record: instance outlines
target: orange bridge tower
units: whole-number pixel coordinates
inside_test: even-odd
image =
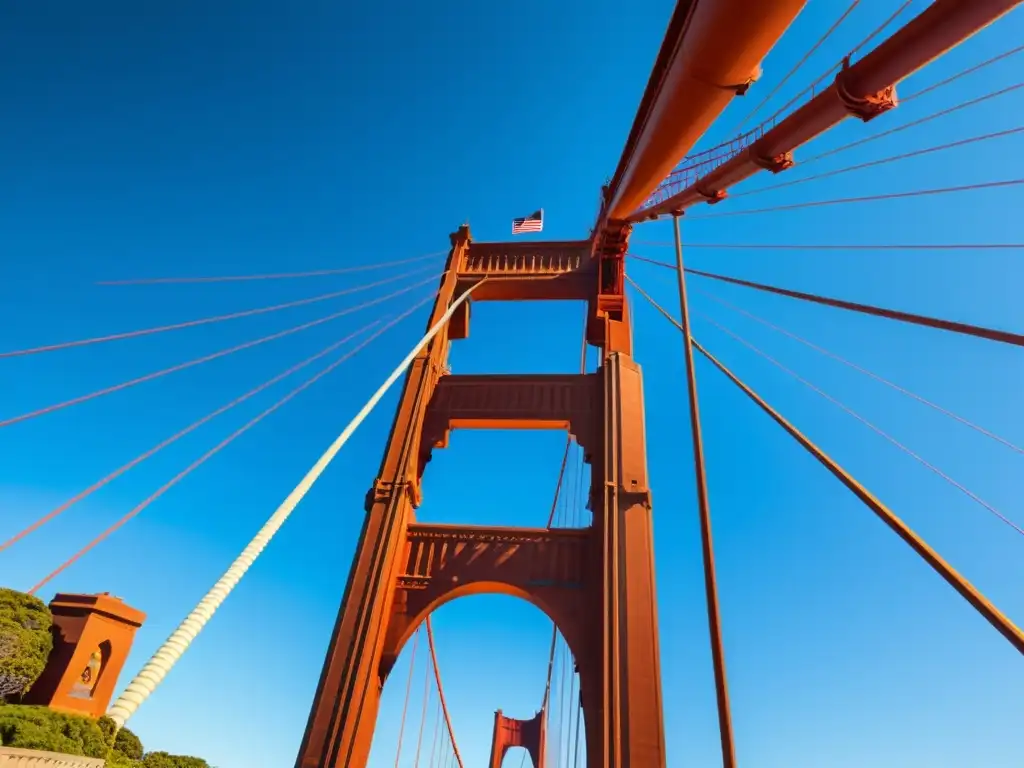
[[[546,738],[546,709],[541,709],[531,720],[522,720],[506,717],[501,710],[496,711],[495,717],[489,768],[501,768],[505,756],[509,749],[515,747],[525,748],[531,757],[533,768],[546,768],[545,752]]]
[[[597,372],[571,375],[446,375],[450,342],[468,337],[470,305],[466,302],[410,366],[380,470],[367,496],[364,525],[297,760],[297,768],[366,768],[383,686],[406,641],[433,610],[460,596],[485,593],[513,594],[537,606],[557,625],[576,659],[586,731],[587,763],[591,768],[664,768],[665,760],[650,492],[648,488],[641,370],[631,357],[632,338],[625,298],[622,260],[593,255],[590,241],[473,244],[468,225],[451,236],[452,246],[428,326],[438,322],[455,297],[471,289],[474,301],[576,300],[588,302],[587,342],[602,351]],[[566,429],[582,447],[592,478],[589,500],[594,522],[584,529],[465,526],[417,523],[414,511],[421,500],[421,476],[434,448],[444,447],[453,428]]]

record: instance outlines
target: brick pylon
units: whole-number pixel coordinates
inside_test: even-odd
[[[367,496],[364,525],[296,764],[298,768],[365,768],[372,740],[382,687],[406,641],[433,610],[460,596],[485,593],[513,594],[534,604],[556,623],[574,655],[579,672],[589,768],[664,768],[665,762],[650,496],[647,477],[641,371],[631,356],[631,337],[621,258],[593,252],[591,242],[474,243],[466,226],[451,236],[452,246],[428,327],[438,321],[454,297],[475,284],[473,300],[577,300],[588,302],[587,341],[603,352],[596,373],[569,375],[446,375],[450,342],[468,337],[470,305],[466,304],[411,364],[378,476]],[[433,449],[446,446],[454,428],[567,429],[583,449],[593,471],[589,500],[594,522],[586,529],[461,526],[415,522],[422,475]],[[493,505],[501,497],[497,494],[479,500]]]
[[[545,758],[546,732],[546,712],[543,708],[531,720],[522,720],[506,717],[500,709],[495,714],[489,768],[501,768],[505,755],[510,748],[517,747],[525,748],[531,757],[533,768],[547,768]]]

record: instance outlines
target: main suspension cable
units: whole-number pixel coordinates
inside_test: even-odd
[[[404,279],[408,276],[422,273],[427,270],[435,270],[430,280],[436,279],[437,273],[435,267],[426,268],[338,291],[279,304],[172,324],[71,341],[0,353],[0,358],[24,356],[138,337],[258,315],[316,303],[367,290]]]
[[[922,189],[896,193],[886,193],[857,197],[849,197],[773,206],[767,208],[717,212],[688,216],[687,219],[705,219],[759,214],[851,203],[869,202],[972,191],[1013,186],[1024,185],[1024,178],[978,183],[939,188]]]
[[[1024,654],[1024,633],[1005,615],[1001,612],[978,590],[884,504],[821,449],[772,407],[696,340],[692,339],[693,346],[813,456],[841,482],[966,600],[1001,634],[1020,652]],[[680,329],[678,322],[638,285],[631,281],[634,288],[667,319]]]
[[[661,185],[670,184],[680,174],[698,167],[706,163],[708,159],[718,156],[722,151],[734,146],[739,141],[742,145],[745,140],[755,138],[782,113],[825,80],[840,65],[835,65],[809,86],[795,96],[756,128],[736,138],[722,143],[715,147],[685,159],[680,167],[673,171]],[[801,167],[827,157],[879,139],[1006,94],[1023,87],[1024,83],[1018,83],[939,111],[930,115],[873,135],[862,138],[836,148],[799,161]],[[943,86],[959,78],[1023,50],[1024,46],[1003,53],[931,87],[905,98],[901,98],[901,103]],[[733,156],[736,150],[732,148],[726,158]],[[906,3],[890,20],[900,13],[906,7]],[[869,41],[881,28],[868,37]],[[702,161],[697,158],[708,158]]]
[[[736,126],[730,133],[738,133],[746,122],[765,106],[797,72],[842,24],[862,0],[853,0],[842,14],[804,55],[773,88]]]
[[[340,268],[315,270],[302,272],[202,277],[162,278],[150,278],[102,281],[95,283],[102,286],[119,286],[161,284],[206,283],[237,281],[248,281],[274,279],[287,279],[326,276],[381,269],[413,263],[445,255],[446,252],[437,252],[411,258]]]
[[[855,171],[883,165],[907,159],[994,139],[1006,137],[1024,132],[1024,126],[1020,126],[1009,129],[975,136],[955,141],[894,155],[792,180],[784,181],[755,189],[738,192],[729,196],[735,198],[759,194]]]
[[[704,314],[696,313],[705,321],[725,333],[828,401],[859,421],[880,436],[988,511],[1019,534],[1024,535],[1024,530],[995,507],[959,482],[858,413],[778,361],[738,334]]]
[[[794,96],[762,123],[762,126],[772,123],[790,107],[799,101],[808,93],[813,93],[815,88],[824,81],[834,72],[842,67],[844,63],[849,61],[860,50],[875,38],[911,5],[914,0],[904,0],[903,4],[898,8],[881,24],[877,27],[856,46],[841,60],[833,65],[809,85]]]
[[[190,424],[113,471],[58,506],[15,535],[0,544],[0,553],[66,511],[71,507],[89,496],[132,468],[201,426],[324,356],[361,334],[378,325],[381,320],[375,320],[368,324],[339,340],[313,355],[301,361]]]
[[[29,594],[35,594],[38,590],[81,558],[141,512],[184,478],[261,421],[360,351],[382,334],[434,297],[427,297],[386,323],[365,339],[246,423],[202,455],[115,522],[29,590]]]
[[[166,676],[275,535],[329,464],[390,388],[406,370],[415,358],[449,321],[453,315],[478,287],[486,282],[486,278],[461,294],[396,367],[282,503],[213,587],[144,666],[118,698],[107,713],[119,729],[123,725]]]
[[[94,399],[109,394],[204,363],[319,325],[352,313],[384,302],[437,279],[437,274],[429,278],[386,295],[305,323],[253,340],[138,377],[20,415],[0,420],[0,428],[5,427]]]
[[[878,140],[927,123],[937,119],[1002,96],[1020,89],[1024,87],[1024,82],[1020,82],[938,111],[909,122],[866,137],[858,139],[801,160],[798,167],[803,167],[820,160]]]
[[[811,342],[796,334],[704,290],[696,289],[701,295],[780,333],[885,385],[990,438],[1019,453],[1024,454],[1024,448],[937,404],[912,391],[905,388],[822,347]]]
[[[882,24],[877,27],[866,37],[862,40],[845,56],[818,76],[816,80],[783,104],[765,120],[761,121],[761,128],[774,123],[783,113],[809,93],[813,94],[815,89],[831,75],[842,67],[862,48],[878,36],[905,10],[909,7],[913,0],[903,0],[903,4],[892,13]]]

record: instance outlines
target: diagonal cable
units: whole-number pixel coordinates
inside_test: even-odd
[[[1024,536],[1024,530],[993,506],[982,499],[963,485],[936,467],[856,412],[783,365],[737,334],[726,328],[709,317],[700,313],[694,313],[700,315],[702,319],[729,335],[779,368],[874,431],[892,444],[953,486],[1019,533]],[[682,332],[682,327],[676,319],[634,281],[627,274],[626,279],[649,303]]]
[[[481,282],[469,287],[459,295],[392,371],[267,520],[217,582],[203,597],[124,689],[107,713],[119,730],[166,677],[275,536],[336,456],[402,374],[407,371],[415,358],[447,325],[453,315],[470,297],[473,291],[487,281],[485,277]]]
[[[895,383],[824,348],[813,343],[790,331],[772,323],[719,297],[698,288],[694,291],[728,308],[791,338],[800,343],[865,375],[893,389],[1002,444],[1019,453],[1024,454],[1024,448],[927,399],[922,396]]]
[[[257,394],[335,350],[357,336],[378,325],[381,321],[375,320],[337,341],[315,354],[301,361],[190,424],[113,471],[61,504],[15,535],[0,544],[0,553],[66,511],[72,506],[88,497],[121,475],[216,417],[239,405]]]
[[[1020,534],[1024,536],[1024,530],[989,503],[931,463],[858,413],[782,364],[739,335],[707,316],[700,313],[696,313],[704,320],[741,343],[786,373],[866,426],[964,494]]]
[[[421,286],[436,279],[437,275],[433,275],[425,280],[410,286],[405,287],[389,294],[291,328],[203,356],[83,395],[26,413],[0,420],[0,428],[5,427],[78,404],[176,372],[304,330],[383,302]]]
[[[248,281],[275,279],[289,279],[335,275],[366,271],[410,264],[445,255],[446,252],[436,252],[411,258],[331,269],[326,269],[287,273],[271,273],[248,275],[238,275],[203,277],[161,278],[152,278],[100,281],[96,285],[111,286],[166,284],[201,283]]]
[[[1024,45],[1020,45],[1003,52],[980,63],[972,66],[940,81],[919,90],[900,99],[901,103],[905,104],[928,93],[946,86],[964,77],[998,62],[1024,51]]]
[[[18,357],[138,337],[258,315],[316,303],[367,290],[401,280],[408,276],[417,274],[436,268],[428,267],[411,272],[401,274],[370,283],[364,284],[341,290],[289,302],[172,324],[47,345],[5,352],[0,352],[0,358]]]
[[[135,507],[115,522],[29,590],[29,594],[35,594],[39,589],[76,562],[155,501],[171,488],[247,431],[347,360],[359,352],[379,336],[434,297],[430,295],[391,320],[361,342],[246,423],[190,464]]]

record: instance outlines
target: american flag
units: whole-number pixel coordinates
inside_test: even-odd
[[[512,225],[512,235],[529,232],[541,232],[543,228],[543,208],[525,217],[514,218]]]

